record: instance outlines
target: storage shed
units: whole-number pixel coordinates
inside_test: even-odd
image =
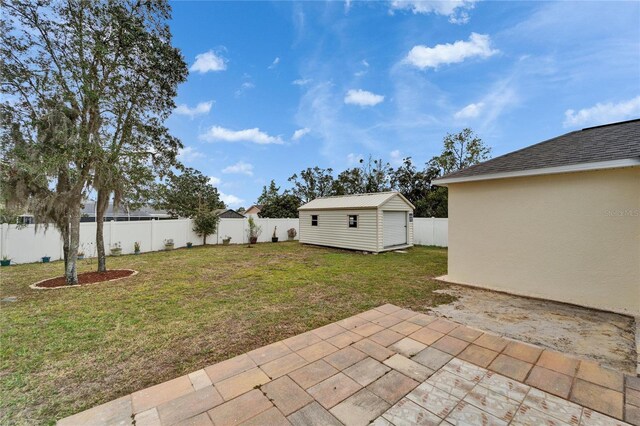
[[[398,192],[377,193],[319,198],[299,207],[300,233],[300,242],[310,244],[373,252],[379,252],[409,247],[413,245],[413,214],[414,206]]]
[[[449,224],[448,247],[448,274],[442,279],[452,282],[634,315],[640,315],[640,119],[574,131],[436,179],[434,184],[448,186]]]

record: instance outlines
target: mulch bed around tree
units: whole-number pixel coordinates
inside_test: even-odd
[[[105,272],[87,272],[78,274],[79,285],[98,283],[127,277],[136,273],[136,271],[127,269],[120,269],[118,270],[109,270]],[[33,288],[50,288],[67,287],[66,281],[64,276],[61,276],[45,280],[34,284]]]

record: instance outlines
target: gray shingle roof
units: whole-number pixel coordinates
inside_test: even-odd
[[[499,173],[506,173],[600,162],[631,159],[640,160],[640,119],[593,127],[571,132],[522,149],[500,156],[462,170],[448,174],[434,181],[435,184],[451,179],[474,177]]]

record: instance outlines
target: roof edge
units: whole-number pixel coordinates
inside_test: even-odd
[[[369,209],[378,208],[382,205],[389,201],[393,196],[398,195],[406,202],[410,205],[413,206],[399,191],[385,191],[381,192],[368,193],[354,194],[348,194],[335,196],[321,197],[317,198],[306,203],[299,207],[298,210],[315,210],[348,209]],[[350,207],[306,207],[314,201],[316,200],[341,198],[354,197],[377,196],[380,195],[387,195],[387,198],[381,202],[375,205],[366,206]]]
[[[580,163],[571,165],[561,166],[505,172],[459,177],[433,179],[432,184],[440,186],[446,186],[450,184],[477,181],[491,180],[509,178],[533,176],[588,171],[640,166],[640,158],[631,158],[627,159],[604,161],[600,162]]]

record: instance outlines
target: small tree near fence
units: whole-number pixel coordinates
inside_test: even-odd
[[[215,233],[219,222],[219,217],[214,211],[205,209],[200,209],[196,214],[193,220],[194,225],[193,230],[198,236],[203,237],[203,244],[206,245],[206,240],[207,236]]]
[[[248,226],[247,233],[249,241],[249,245],[257,243],[257,240],[262,231],[262,227],[256,224],[254,219],[250,216],[248,220]]]

